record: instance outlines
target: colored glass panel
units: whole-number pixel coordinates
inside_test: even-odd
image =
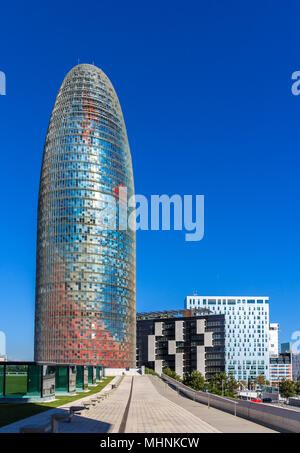
[[[57,367],[56,368],[56,392],[67,392],[69,391],[68,376],[68,367],[59,366]]]
[[[77,65],[67,75],[59,91],[52,113],[45,143],[40,183],[38,211],[35,337],[35,360],[62,363],[101,365],[108,367],[135,367],[135,231],[114,229],[112,219],[108,216],[105,228],[101,216],[103,209],[110,213],[116,206],[116,226],[124,225],[124,203],[119,198],[119,187],[126,187],[129,199],[134,193],[132,165],[125,124],[118,98],[110,81],[101,70],[91,65]],[[127,217],[133,208],[126,207]]]

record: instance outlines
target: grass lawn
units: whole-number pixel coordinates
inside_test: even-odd
[[[89,387],[89,392],[83,392],[79,393],[74,396],[57,396],[55,401],[48,402],[42,403],[0,403],[0,427],[4,426],[19,420],[48,410],[53,408],[58,407],[77,400],[96,393],[102,390],[114,377],[106,377],[104,381],[98,384],[94,387]]]

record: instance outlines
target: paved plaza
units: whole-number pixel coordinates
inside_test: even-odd
[[[204,405],[180,396],[158,378],[154,376],[125,376],[117,389],[112,391],[110,396],[89,409],[74,417],[72,422],[60,421],[59,426],[59,432],[64,433],[193,433],[247,432],[252,433],[271,433],[273,430],[213,408],[208,408]],[[34,425],[43,425],[47,423],[53,414],[67,411],[68,406],[75,405],[70,403],[62,408],[58,408],[18,421],[0,429],[0,433],[18,433],[21,426]],[[89,397],[76,401],[76,405],[81,405]],[[115,378],[109,386],[119,379]],[[102,390],[100,394],[104,392],[107,388]]]

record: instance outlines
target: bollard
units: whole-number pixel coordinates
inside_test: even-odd
[[[234,416],[236,416],[236,405],[238,404],[234,403]]]
[[[210,395],[208,392],[208,408],[210,408]]]

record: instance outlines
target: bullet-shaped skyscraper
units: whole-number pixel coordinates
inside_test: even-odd
[[[133,171],[125,124],[117,95],[108,77],[97,67],[87,64],[81,64],[74,67],[66,76],[58,93],[51,117],[45,142],[39,190],[36,274],[35,353],[35,360],[62,363],[102,365],[106,367],[135,367],[136,322],[135,318],[136,302],[136,258],[135,231],[126,227],[126,217],[129,213],[127,203],[119,198],[120,188],[126,188],[128,198],[134,194]]]

